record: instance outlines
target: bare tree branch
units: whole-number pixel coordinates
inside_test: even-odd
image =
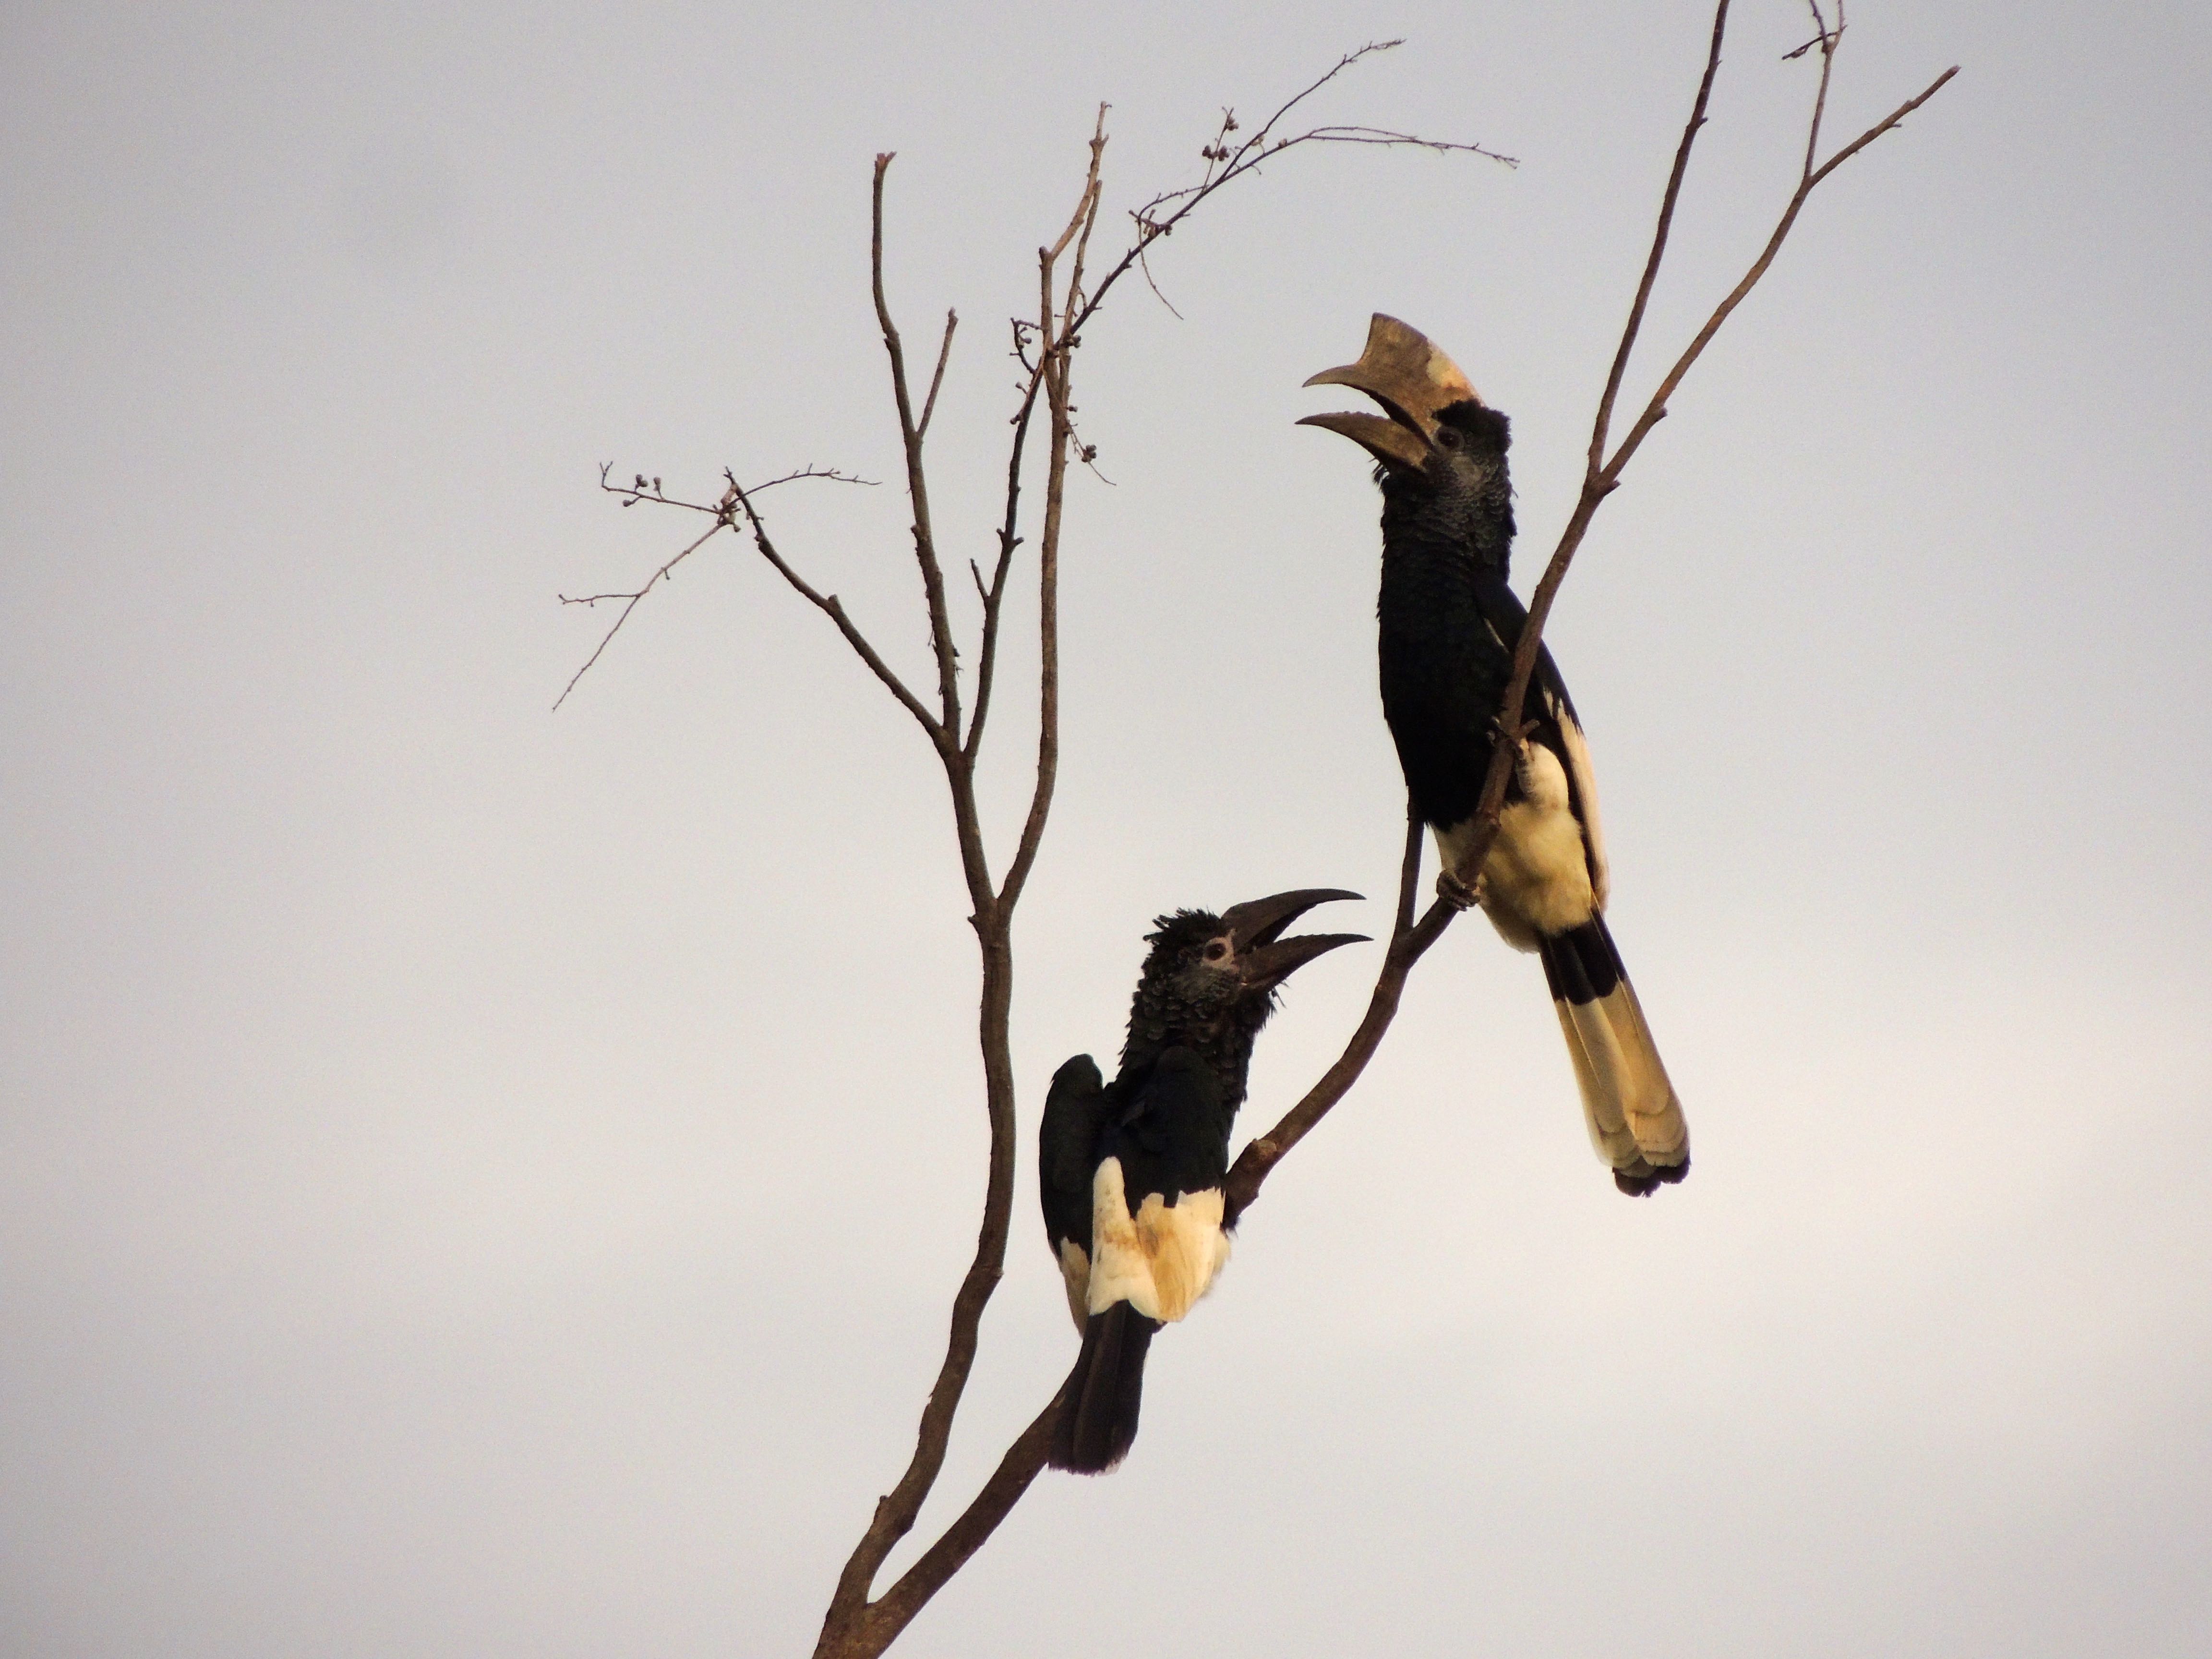
[[[1438,900],[1417,926],[1411,918],[1419,872],[1422,824],[1411,812],[1401,871],[1396,927],[1366,1017],[1337,1063],[1279,1122],[1246,1146],[1229,1175],[1226,1218],[1231,1224],[1253,1201],[1269,1172],[1349,1088],[1376,1049],[1393,1017],[1411,969],[1454,920],[1455,911]],[[878,1653],[988,1540],[1044,1467],[1054,1423],[1065,1394],[1065,1383],[1012,1443],[976,1497],[905,1574],[865,1610],[862,1620],[869,1628],[861,1639],[832,1646],[829,1625],[817,1655]]]
[[[725,516],[726,501],[695,502],[668,495],[661,489],[661,480],[657,477],[648,481],[641,473],[633,485],[617,485],[609,483],[612,463],[602,464],[600,487],[603,492],[618,496],[621,506],[629,507],[642,502],[672,507],[717,517]],[[834,467],[819,467],[811,464],[748,488],[748,493],[756,496],[784,484],[807,480],[820,480],[875,488],[879,481],[864,478]],[[727,468],[723,476],[729,481]]]
[[[1044,1464],[1066,1388],[1061,1389],[1010,1446],[995,1471],[964,1510],[908,1571],[878,1600],[871,1612],[896,1632],[910,1621],[932,1596],[968,1562],[1027,1491]]]
[[[1224,1225],[1234,1222],[1254,1202],[1270,1172],[1349,1091],[1376,1053],[1395,1018],[1407,979],[1421,957],[1451,924],[1456,911],[1442,899],[1433,902],[1418,923],[1413,920],[1420,866],[1423,825],[1411,805],[1392,935],[1365,1013],[1338,1060],[1274,1126],[1247,1144],[1231,1169],[1225,1186]]]
[[[925,437],[933,416],[944,377],[957,319],[955,310],[948,309],[942,343],[921,416],[915,433],[917,441]]]
[[[1139,252],[1139,268],[1152,294],[1168,311],[1180,321],[1184,319],[1182,313],[1167,297],[1154,277],[1150,266],[1147,250],[1140,249]]]
[[[1843,0],[1838,0],[1838,20],[1836,30],[1830,33],[1818,0],[1807,0],[1818,32],[1815,41],[1821,53],[1821,70],[1814,106],[1809,125],[1801,179],[1810,175],[1815,162],[1835,52],[1844,27]]]
[[[1733,290],[1725,297],[1660,383],[1634,428],[1601,470],[1608,492],[1650,430],[1665,416],[1668,398],[1727,319],[1768,270],[1813,191],[1839,166],[1923,106],[1959,72],[1955,65],[1941,73],[1923,92],[1910,99],[1804,177],[1787,204],[1767,243]],[[1824,87],[1828,66],[1824,60]]]
[[[1832,33],[1829,30],[1817,0],[1808,0],[1808,6],[1816,27],[1816,35],[1783,56],[1783,62],[1795,61],[1818,46],[1825,52],[1832,50],[1834,42],[1839,40],[1844,27],[1843,0],[1838,0],[1838,25]]]
[[[1815,169],[1808,164],[1764,248],[1662,380],[1629,433],[1609,459],[1602,453],[1613,402],[1662,258],[1690,147],[1702,125],[1724,32],[1729,0],[1718,0],[1707,64],[1662,204],[1651,252],[1594,426],[1583,487],[1567,525],[1530,601],[1499,720],[1500,733],[1518,738],[1528,689],[1540,648],[1542,633],[1559,586],[1602,501],[1616,489],[1624,469],[1666,411],[1668,401],[1723,325],[1768,270],[1813,190],[1836,168],[1925,103],[1959,72],[1955,64]],[[1463,850],[1457,874],[1462,883],[1473,881],[1494,840],[1516,749],[1516,742],[1497,741],[1477,812],[1477,830]],[[1808,159],[1823,116],[1833,58],[1843,33],[1840,6],[1836,31],[1822,30],[1822,70],[1808,126]]]
[[[1275,136],[1285,117],[1351,67],[1371,55],[1395,49],[1402,40],[1369,43],[1340,58],[1338,63],[1276,109],[1250,136],[1232,145],[1230,137],[1241,130],[1233,111],[1225,111],[1213,141],[1200,150],[1208,165],[1199,184],[1160,193],[1131,214],[1139,232],[1132,246],[1101,281],[1091,301],[1073,321],[1078,332],[1130,265],[1143,261],[1152,243],[1172,233],[1201,203],[1227,184],[1255,170],[1262,161],[1306,143],[1357,143],[1480,155],[1509,167],[1517,167],[1518,161],[1474,143],[1431,139],[1376,128],[1337,125],[1314,128],[1289,137]]]
[[[872,283],[875,307],[892,371],[893,387],[907,468],[908,495],[914,514],[912,533],[927,607],[933,648],[938,665],[942,730],[957,737],[962,725],[955,645],[932,527],[927,477],[922,462],[922,435],[912,413],[901,337],[891,318],[885,294],[884,275],[884,183],[895,153],[885,152],[876,156],[872,204]],[[949,322],[944,349],[949,351],[951,330]]]
[[[1232,111],[1224,111],[1213,139],[1200,150],[1208,163],[1200,184],[1157,195],[1131,215],[1137,229],[1131,246],[1085,296],[1079,278],[1068,289],[1069,304],[1055,325],[1048,298],[1036,324],[1013,319],[1014,355],[1027,374],[1021,402],[1010,422],[1014,428],[1000,544],[1000,573],[987,602],[977,674],[977,711],[963,746],[972,756],[978,745],[999,645],[998,606],[1004,596],[1004,574],[1019,538],[1017,533],[1024,459],[1030,420],[1055,350],[1071,356],[1080,343],[1082,331],[1097,313],[1115,284],[1133,266],[1139,269],[1164,305],[1175,311],[1152,276],[1147,255],[1152,244],[1167,236],[1221,186],[1255,169],[1261,161],[1303,143],[1358,142],[1480,155],[1512,167],[1518,162],[1475,144],[1436,140],[1376,128],[1342,126],[1317,129],[1284,140],[1273,135],[1291,112],[1361,59],[1401,45],[1401,40],[1370,42],[1350,53],[1279,107],[1252,137],[1231,146],[1229,137],[1241,129]],[[1079,273],[1087,248],[1088,224],[1095,222],[1098,204],[1087,178],[1085,194],[1057,244],[1039,252],[1056,260],[1075,234],[1085,237],[1085,247],[1078,250]],[[1103,146],[1103,105],[1092,143]]]
[[[963,750],[971,760],[978,750],[994,684],[1003,597],[1014,555],[1023,538],[1017,533],[1021,495],[1020,481],[1030,418],[1035,407],[1036,384],[1032,379],[1015,419],[1008,465],[1004,519],[997,533],[1000,547],[999,556],[985,599],[982,637],[979,651],[975,704]]]
[[[939,697],[933,712],[902,681],[830,596],[801,579],[773,543],[747,489],[730,474],[723,499],[711,505],[667,498],[658,478],[605,488],[630,506],[644,500],[708,514],[714,523],[632,593],[593,595],[573,603],[625,602],[580,678],[643,597],[720,529],[743,527],[792,589],[832,619],[855,653],[928,734],[945,769],[981,961],[979,1031],[990,1141],[985,1202],[974,1254],[954,1298],[944,1357],[920,1419],[910,1462],[876,1508],[837,1579],[816,1651],[822,1659],[878,1655],[989,1536],[1042,1468],[1059,1396],[1018,1436],[969,1505],[884,1593],[869,1599],[876,1577],[934,1488],[975,1354],[981,1319],[1001,1274],[1012,1212],[1015,1093],[1010,1042],[1012,915],[1037,856],[1054,795],[1059,758],[1059,564],[1070,459],[1090,465],[1096,453],[1077,437],[1072,389],[1074,352],[1116,283],[1133,266],[1152,283],[1147,252],[1219,189],[1289,149],[1317,143],[1404,146],[1512,160],[1474,144],[1433,140],[1382,128],[1338,124],[1280,136],[1288,117],[1354,63],[1400,43],[1375,42],[1346,56],[1243,137],[1233,112],[1224,111],[1198,183],[1158,195],[1134,211],[1131,245],[1093,282],[1088,258],[1101,207],[1105,106],[1094,125],[1084,185],[1064,230],[1039,252],[1036,316],[1013,322],[1013,354],[1022,366],[994,567],[988,580],[975,559],[967,561],[983,611],[974,704],[963,716],[956,645],[931,516],[923,446],[945,376],[957,316],[951,310],[919,419],[913,413],[902,338],[891,316],[884,282],[884,181],[891,155],[876,157],[872,201],[870,286],[890,364]],[[1704,77],[1667,186],[1651,250],[1597,412],[1581,497],[1533,599],[1501,715],[1501,732],[1515,732],[1549,608],[1593,515],[1706,343],[1771,263],[1805,197],[1830,171],[1930,98],[1950,73],[1816,168],[1814,165],[1833,56],[1844,28],[1840,3],[1834,30],[1812,3],[1823,61],[1799,186],[1765,252],[1679,360],[1613,456],[1605,456],[1612,415],[1661,264],[1695,135],[1703,124],[1720,57],[1729,3],[1719,0]],[[975,796],[975,769],[994,690],[1006,593],[1021,534],[1027,446],[1040,404],[1047,415],[1044,498],[1038,538],[1040,732],[1031,797],[1004,878],[993,882]],[[1410,811],[1392,932],[1366,1012],[1334,1064],[1273,1127],[1245,1146],[1228,1176],[1226,1212],[1232,1221],[1255,1201],[1270,1172],[1352,1086],[1387,1034],[1410,973],[1458,914],[1441,898],[1416,917],[1424,829]],[[1495,745],[1468,867],[1477,870],[1497,824],[1514,745]],[[808,469],[790,477],[844,476]]]
[[[795,572],[776,549],[752,502],[751,495],[727,473],[725,523],[734,522],[726,515],[728,508],[742,513],[763,555],[795,591],[829,616],[864,663],[921,725],[935,743],[942,744],[944,733],[938,723],[850,620],[836,595],[823,596]]]
[[[551,708],[556,713],[581,678],[594,665],[639,603],[679,564],[726,526],[719,521],[653,572],[641,588],[629,593],[604,593],[576,599],[558,595],[562,604],[579,604],[591,607],[604,600],[623,599],[627,602],[590,656],[574,672]]]
[[[1073,352],[1114,282],[1220,184],[1252,168],[1258,150],[1209,163],[1209,182],[1157,221],[1140,221],[1136,241],[1095,287],[1088,283],[1088,254],[1101,208],[1105,106],[1094,125],[1083,191],[1060,236],[1040,250],[1036,320],[1014,322],[1014,354],[1025,371],[1013,428],[998,558],[989,581],[969,562],[985,610],[974,708],[961,738],[957,696],[945,692],[945,717],[932,726],[947,774],[983,960],[981,1033],[991,1139],[984,1216],[975,1256],[956,1297],[947,1352],[923,1413],[914,1455],[896,1488],[883,1498],[841,1574],[824,1620],[817,1656],[878,1654],[999,1523],[1041,1468],[1052,1420],[1049,1407],[1007,1453],[993,1480],[905,1576],[872,1602],[867,1594],[890,1550],[908,1533],[938,1475],[973,1356],[978,1322],[1001,1267],[1012,1210],[1014,1093],[1008,1030],[1012,979],[1011,918],[1038,854],[1056,780],[1059,744],[1059,561],[1070,459],[1091,464],[1095,452],[1076,440],[1072,394]],[[1038,542],[1040,727],[1034,788],[1012,859],[995,890],[989,884],[974,799],[974,768],[991,702],[1009,575],[1021,535],[1022,476],[1033,416],[1041,401],[1047,415],[1045,501]],[[949,632],[944,628],[934,545],[928,531],[920,448],[921,426],[908,417],[902,353],[882,290],[884,155],[877,162],[871,259],[878,318],[890,356],[916,514],[915,536],[944,685]],[[1360,142],[1388,142],[1391,136],[1361,129]],[[1345,58],[1312,91],[1370,49]],[[1274,143],[1275,152],[1317,135]]]
[[[1041,576],[1041,731],[1037,781],[1021,845],[1004,884],[994,891],[984,854],[974,789],[975,728],[962,741],[957,687],[944,678],[945,718],[939,733],[983,964],[980,1037],[985,1065],[989,1150],[984,1212],[974,1255],[954,1300],[946,1352],[919,1424],[915,1452],[894,1490],[881,1499],[834,1589],[817,1650],[823,1654],[879,1652],[933,1590],[908,1590],[897,1612],[870,1601],[868,1592],[890,1550],[910,1530],[940,1471],[976,1350],[981,1318],[1000,1276],[1011,1223],[1016,1133],[1010,1033],[1012,912],[1048,813],[1057,758],[1057,551],[1068,438],[1066,337],[1054,331],[1054,261],[1072,239],[1081,239],[1069,286],[1069,308],[1081,281],[1081,249],[1097,211],[1100,158],[1105,141],[1102,106],[1083,198],[1055,248],[1040,251],[1044,343],[1038,358],[1053,423]],[[920,435],[908,418],[901,354],[882,291],[882,196],[887,155],[876,162],[872,268],[878,313],[890,353],[916,514],[915,542],[923,568],[942,674],[948,674],[951,638],[927,521]],[[985,597],[987,634],[995,646],[997,614],[1012,542],[1011,513],[997,585]],[[950,1574],[969,1553],[941,1539],[924,1557]],[[1008,1507],[1025,1488],[1035,1469],[1023,1475],[1001,1473]],[[1025,435],[1034,382],[1017,431]]]
[[[1922,106],[1960,71],[1955,64],[1942,73],[1923,91],[1910,99],[1834,155],[1812,174],[1804,187],[1807,193],[1843,163],[1884,134],[1900,125],[1906,117]]]
[[[1674,214],[1697,134],[1705,124],[1711,91],[1720,59],[1729,0],[1720,0],[1716,14],[1706,64],[1689,119],[1678,148],[1662,199],[1653,243],[1599,405],[1589,447],[1588,466],[1594,470],[1600,462],[1613,410],[1662,261]]]
[[[1037,856],[1056,783],[1059,750],[1059,651],[1058,561],[1064,514],[1066,475],[1072,434],[1070,384],[1077,336],[1073,319],[1081,297],[1085,260],[1102,196],[1100,173],[1107,138],[1103,124],[1108,106],[1101,104],[1091,139],[1085,187],[1068,228],[1051,249],[1040,249],[1040,364],[1048,418],[1046,496],[1039,549],[1039,678],[1040,725],[1035,785],[1015,852],[997,895],[1000,904],[1010,907],[1018,901]],[[1076,246],[1058,317],[1054,315],[1054,265],[1073,239]]]
[[[1516,733],[1549,610],[1598,505],[1617,485],[1622,467],[1664,410],[1664,400],[1736,303],[1764,272],[1808,191],[1838,165],[1926,101],[1956,70],[1947,74],[1816,170],[1809,167],[1769,246],[1678,363],[1610,462],[1602,458],[1606,429],[1660,264],[1692,143],[1705,118],[1724,32],[1728,0],[1719,0],[1705,71],[1664,198],[1654,245],[1599,406],[1581,497],[1533,598],[1499,715],[1501,733]],[[1244,1146],[1226,1180],[1225,1217],[1233,1221],[1251,1206],[1271,1171],[1348,1091],[1376,1052],[1395,1015],[1407,977],[1455,918],[1454,907],[1439,898],[1415,921],[1423,826],[1410,808],[1392,936],[1364,1016],[1335,1063],[1276,1124]],[[876,1653],[988,1536],[1042,1466],[1053,1418],[1060,1403],[1057,1395],[1009,1449],[987,1486],[921,1562],[868,1612],[897,1618],[876,1644],[844,1650]],[[1479,834],[1462,869],[1477,872],[1494,836],[1515,744],[1497,743],[1478,815]],[[1194,203],[1234,173],[1236,151],[1209,156],[1209,178],[1191,197]],[[1812,125],[1814,143],[1841,19],[1835,32],[1823,31],[1823,76]],[[1040,373],[1052,360],[1049,350],[1040,350]],[[1136,259],[1150,237],[1140,235]],[[1128,266],[1127,257],[1107,281]]]
[[[714,507],[665,496],[657,477],[648,483],[641,473],[634,486],[616,486],[608,482],[612,463],[602,465],[600,489],[618,496],[625,508],[641,501],[707,514],[717,520],[715,525],[655,570],[644,585],[634,591],[574,597],[556,595],[561,604],[596,607],[597,604],[620,599],[627,602],[590,656],[569,679],[551,708],[556,713],[584,675],[595,665],[636,606],[659,584],[668,579],[673,569],[722,529],[732,526],[727,501]],[[781,484],[811,478],[867,485],[872,483],[832,469],[808,466],[753,487],[753,495]]]

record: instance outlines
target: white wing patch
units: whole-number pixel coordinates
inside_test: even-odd
[[[1554,704],[1553,710],[1564,738],[1567,772],[1580,805],[1581,826],[1587,846],[1594,907],[1602,913],[1609,897],[1609,872],[1604,846],[1594,769],[1585,733],[1564,706]]]
[[[1082,1247],[1072,1239],[1064,1239],[1059,1248],[1059,1261],[1072,1317],[1079,1336],[1085,1328],[1088,1310],[1089,1260]]]
[[[1541,935],[1563,933],[1588,921],[1598,905],[1581,824],[1571,810],[1567,773],[1558,757],[1542,744],[1522,744],[1517,766],[1523,799],[1509,805],[1501,812],[1499,830],[1482,867],[1479,895],[1483,909],[1504,939],[1520,950],[1534,951]],[[1440,854],[1455,869],[1478,822],[1474,817],[1437,834]]]
[[[1127,1206],[1121,1160],[1110,1157],[1101,1163],[1094,1176],[1092,1238],[1095,1260],[1087,1286],[1087,1312],[1100,1312],[1124,1299],[1145,1316],[1165,1322],[1180,1321],[1208,1290],[1230,1255],[1230,1239],[1222,1228],[1223,1194],[1218,1190],[1180,1194],[1171,1207],[1158,1194],[1148,1194],[1133,1218]]]

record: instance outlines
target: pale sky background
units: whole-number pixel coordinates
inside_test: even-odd
[[[770,1655],[805,1651],[842,1557],[903,1462],[977,1213],[983,1145],[969,934],[934,763],[902,714],[744,544],[720,542],[647,605],[558,715],[548,706],[605,623],[554,596],[633,586],[692,528],[596,494],[600,462],[695,495],[811,461],[897,476],[864,260],[870,158],[892,148],[891,283],[910,340],[963,317],[934,437],[940,532],[955,557],[987,552],[1011,394],[1005,328],[1073,197],[1095,104],[1112,102],[1109,216],[1194,176],[1220,106],[1255,115],[1368,39],[1411,38],[1316,102],[1314,114],[1483,141],[1524,165],[1364,149],[1296,154],[1218,200],[1154,262],[1183,319],[1125,288],[1086,340],[1078,401],[1111,486],[1074,481],[1066,552],[1067,757],[1054,830],[1019,927],[1023,1167],[1014,1244],[929,1535],[1064,1374],[1074,1346],[1036,1213],[1029,1133],[1054,1065],[1115,1048],[1149,917],[1313,884],[1369,892],[1327,923],[1383,930],[1402,797],[1372,684],[1376,498],[1351,446],[1292,421],[1343,401],[1299,382],[1356,354],[1374,308],[1430,330],[1516,422],[1524,588],[1554,538],[1705,41],[1703,3],[866,7],[62,6],[0,9],[0,1650],[27,1659]],[[1646,1204],[1618,1198],[1589,1151],[1538,968],[1465,923],[1430,958],[1369,1079],[1270,1185],[1215,1296],[1156,1346],[1136,1454],[1103,1481],[1047,1475],[900,1653],[1253,1656],[2200,1656],[2212,1646],[2212,1210],[2205,1197],[2212,582],[2203,556],[2212,32],[2198,7],[1863,0],[1832,106],[1840,138],[1960,63],[1954,85],[1832,179],[1603,512],[1553,628],[1603,775],[1620,939],[1694,1125],[1696,1176]],[[1648,338],[1678,344],[1758,245],[1790,184],[1812,75],[1800,6],[1745,0]],[[770,497],[783,547],[911,671],[925,661],[901,501],[890,486]],[[1302,974],[1261,1048],[1247,1129],[1271,1121],[1341,1043],[1376,959],[1370,946]],[[1010,696],[994,735],[996,806],[1010,807],[1030,737]]]

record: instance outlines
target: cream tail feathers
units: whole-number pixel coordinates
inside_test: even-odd
[[[1685,1115],[1602,915],[1607,887],[1594,775],[1583,731],[1563,700],[1546,699],[1560,740],[1557,750],[1540,741],[1523,741],[1516,766],[1517,798],[1507,805],[1475,888],[1476,899],[1507,943],[1540,954],[1582,1100],[1593,1146],[1624,1192],[1640,1196],[1686,1176],[1690,1164]],[[1453,868],[1473,836],[1472,819],[1436,833],[1441,857]]]

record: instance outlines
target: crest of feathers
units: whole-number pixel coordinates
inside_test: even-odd
[[[1146,936],[1149,949],[1133,1000],[1123,1062],[1177,1042],[1192,1047],[1212,1059],[1229,1060],[1233,1053],[1249,1056],[1251,1042],[1276,1006],[1276,991],[1245,994],[1236,975],[1205,965],[1204,947],[1222,933],[1224,925],[1218,915],[1201,910],[1182,909],[1155,918],[1154,931]]]

